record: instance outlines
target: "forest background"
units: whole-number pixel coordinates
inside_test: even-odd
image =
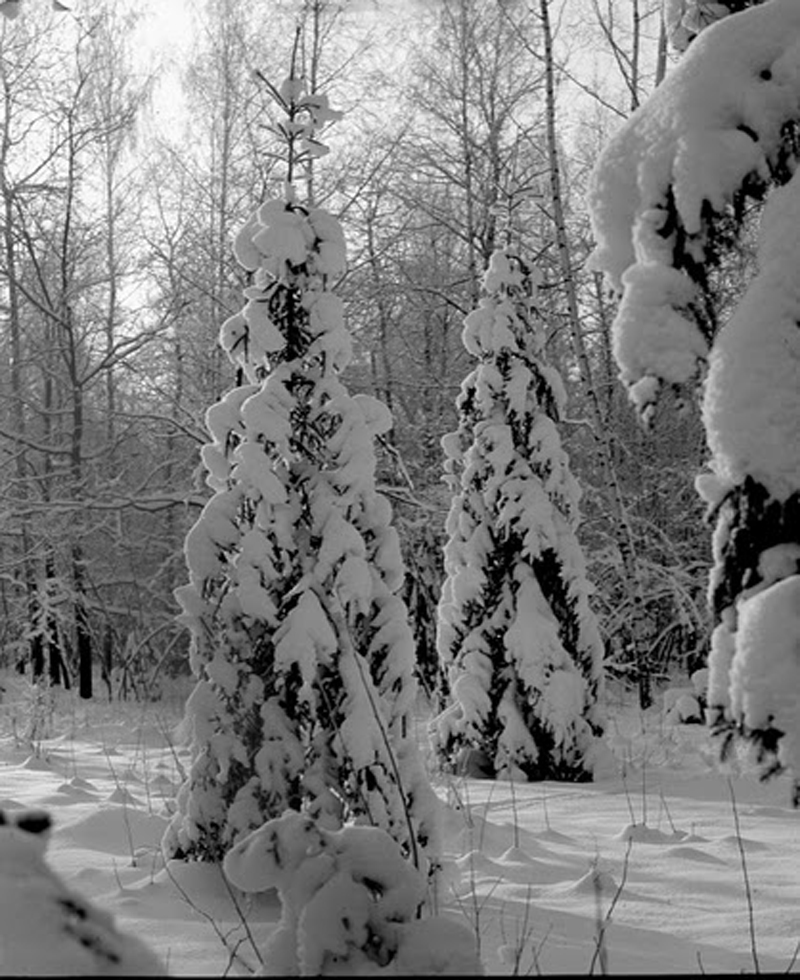
[[[593,247],[584,197],[589,171],[606,139],[663,77],[670,59],[661,0],[551,0],[554,46],[544,44],[538,3],[453,0],[406,3],[386,0],[215,0],[187,7],[173,0],[154,11],[142,4],[76,0],[61,12],[30,2],[24,18],[0,22],[0,231],[0,666],[23,665],[90,696],[100,683],[107,696],[157,698],[166,679],[188,673],[188,634],[177,622],[173,590],[187,579],[182,542],[209,496],[198,451],[208,438],[203,415],[234,383],[234,368],[217,343],[219,328],[240,306],[245,273],[232,256],[232,237],[256,206],[283,187],[273,105],[261,76],[277,81],[285,75],[299,24],[301,63],[311,91],[325,92],[345,116],[303,183],[306,195],[340,219],[348,244],[349,268],[335,288],[344,301],[355,353],[344,379],[350,391],[373,394],[390,406],[395,428],[380,441],[378,487],[391,500],[408,572],[405,587],[423,684],[434,695],[442,684],[434,640],[449,492],[444,483],[441,437],[457,426],[456,396],[472,364],[460,339],[465,315],[478,304],[481,275],[497,245],[511,244],[539,271],[539,312],[547,326],[547,358],[565,380],[569,407],[558,428],[583,492],[580,530],[610,674],[631,681],[646,708],[659,677],[704,663],[709,625],[705,597],[711,548],[694,482],[706,452],[698,405],[665,399],[646,433],[616,376],[610,328],[615,308],[586,261]],[[715,301],[722,317],[735,299],[751,257],[748,234],[714,274]]]

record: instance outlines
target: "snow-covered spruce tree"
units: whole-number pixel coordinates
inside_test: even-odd
[[[220,343],[239,370],[240,383],[207,411],[206,423],[213,439],[201,452],[214,493],[185,541],[190,582],[176,591],[191,638],[191,665],[198,682],[187,704],[186,721],[192,737],[193,762],[164,841],[168,855],[216,861],[242,836],[289,808],[300,809],[333,830],[347,819],[358,819],[386,830],[416,864],[428,867],[426,855],[436,850],[435,799],[421,763],[410,722],[416,691],[413,670],[414,647],[404,604],[398,595],[405,574],[388,501],[375,491],[373,436],[392,427],[387,407],[369,396],[350,396],[339,376],[351,356],[342,303],[329,286],[345,270],[345,242],[340,225],[328,212],[299,204],[292,180],[304,160],[326,151],[317,138],[318,127],[337,117],[323,95],[306,93],[302,81],[291,77],[271,93],[283,112],[288,170],[284,196],[259,207],[235,238],[236,259],[252,274],[244,308],[221,326]]]
[[[646,415],[662,386],[689,384],[708,362],[702,403],[712,470],[696,482],[717,522],[709,597],[715,619],[709,673],[709,721],[716,732],[747,737],[770,761],[768,772],[787,765],[800,774],[800,315],[800,179],[796,174],[800,126],[800,5],[794,0],[772,0],[721,20],[695,37],[679,65],[614,137],[596,165],[590,201],[597,246],[594,261],[623,294],[614,327],[615,354],[633,399]],[[732,318],[717,332],[708,272],[739,226],[744,198],[770,193],[762,220],[757,274]]]
[[[446,578],[439,607],[438,650],[448,672],[454,701],[431,725],[432,739],[445,768],[525,779],[591,779],[596,741],[603,727],[598,699],[601,683],[601,640],[588,602],[583,555],[575,537],[579,492],[555,425],[565,399],[561,378],[543,359],[544,331],[535,314],[532,273],[508,249],[494,252],[483,282],[484,296],[465,322],[462,341],[480,363],[464,381],[458,401],[460,428],[443,438],[447,476],[454,495],[447,523]]]

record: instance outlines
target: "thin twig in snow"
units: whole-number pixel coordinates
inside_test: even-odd
[[[750,885],[744,846],[741,835],[737,804],[731,778],[726,779],[730,795],[735,828],[735,834],[740,856],[747,908],[752,957],[756,974],[760,973],[757,947],[752,893]]]
[[[598,930],[595,949],[588,974],[593,975],[594,969],[599,957],[603,974],[605,974],[607,967],[607,954],[605,944],[605,936],[607,929],[610,924],[613,912],[622,894],[627,880],[630,857],[634,838],[630,837],[627,844],[620,883],[613,897],[602,923],[598,923]]]

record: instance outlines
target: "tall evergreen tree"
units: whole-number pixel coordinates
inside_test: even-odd
[[[702,405],[712,471],[699,476],[696,486],[716,521],[709,598],[714,620],[709,667],[709,719],[716,732],[743,736],[771,760],[767,771],[789,766],[800,775],[800,673],[797,662],[800,622],[800,305],[797,288],[800,137],[800,86],[796,69],[800,29],[800,6],[793,0],[773,0],[736,12],[730,3],[727,15],[695,36],[680,64],[612,139],[596,165],[590,202],[598,246],[594,261],[623,294],[614,328],[616,357],[631,396],[646,416],[664,387],[679,388],[692,382],[699,368],[706,370]],[[766,195],[756,274],[731,320],[718,327],[712,271],[741,230],[745,200]]]
[[[278,90],[265,81],[283,112],[288,171],[283,198],[267,201],[249,219],[235,240],[236,259],[253,274],[243,310],[223,323],[219,342],[237,367],[240,383],[207,411],[207,423],[213,439],[202,451],[214,495],[187,537],[185,549],[191,581],[176,592],[191,633],[191,663],[198,682],[186,708],[193,741],[193,762],[164,842],[169,854],[215,861],[242,835],[289,808],[303,809],[329,828],[355,817],[387,830],[419,867],[435,849],[435,799],[418,755],[411,718],[416,690],[413,672],[414,648],[405,605],[399,597],[404,571],[389,502],[375,490],[373,437],[391,428],[389,409],[370,396],[350,396],[339,376],[351,357],[342,304],[330,286],[345,271],[345,241],[339,224],[328,212],[299,203],[293,183],[311,161],[327,150],[317,137],[320,127],[338,117],[322,95],[306,92],[303,81],[291,76]]]
[[[579,493],[555,424],[566,400],[561,378],[543,361],[544,331],[536,315],[532,275],[519,258],[503,249],[494,252],[483,281],[484,296],[465,322],[462,341],[480,363],[464,381],[458,401],[460,428],[444,438],[447,478],[455,495],[447,522],[446,579],[439,608],[438,650],[448,670],[455,702],[436,719],[431,729],[440,757],[448,769],[473,768],[476,752],[485,773],[532,779],[591,779],[595,741],[600,732],[601,641],[589,604],[583,557],[575,536]]]

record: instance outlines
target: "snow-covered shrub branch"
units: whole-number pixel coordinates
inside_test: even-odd
[[[601,677],[601,643],[588,601],[583,557],[575,537],[580,494],[554,424],[566,396],[558,373],[543,361],[544,331],[536,319],[532,276],[519,259],[500,249],[493,255],[484,279],[485,298],[465,322],[463,343],[480,363],[461,385],[459,430],[443,438],[448,476],[454,495],[447,523],[446,578],[439,609],[438,649],[448,670],[454,703],[432,723],[433,740],[446,767],[458,769],[477,752],[487,773],[527,778],[591,778],[594,740],[602,728],[597,700]]]
[[[737,226],[745,197],[762,195],[771,182],[784,183],[792,174],[800,112],[800,7],[792,0],[773,0],[715,23],[693,40],[684,58],[608,143],[595,169],[589,196],[593,230],[598,244],[592,262],[623,295],[613,328],[615,355],[634,403],[646,414],[662,384],[681,386],[692,380],[704,362],[716,331],[715,312],[708,293],[708,274],[727,238]]]
[[[208,410],[206,421],[213,440],[201,451],[214,494],[185,540],[190,582],[176,592],[192,635],[191,660],[198,682],[186,708],[195,758],[165,841],[169,853],[216,860],[242,835],[289,808],[302,808],[328,828],[355,816],[387,830],[409,856],[423,857],[436,850],[435,801],[416,747],[411,716],[416,689],[413,673],[414,647],[404,604],[398,594],[405,574],[388,501],[375,490],[373,437],[392,427],[388,409],[374,398],[349,394],[339,377],[352,352],[342,305],[330,286],[346,267],[345,241],[339,223],[323,209],[302,206],[288,180],[284,197],[261,205],[235,238],[235,257],[252,276],[243,310],[222,324],[219,343],[238,368],[242,382]],[[310,102],[297,79],[291,79],[278,90],[292,122]],[[302,134],[306,142],[329,116],[311,113]]]
[[[708,693],[709,718],[716,731],[747,736],[770,761],[771,772],[787,765],[800,774],[800,353],[800,233],[800,177],[796,172],[800,115],[800,5],[792,0],[772,0],[714,23],[693,40],[681,64],[621,130],[597,163],[592,192],[593,222],[599,241],[595,261],[623,293],[615,329],[615,351],[623,377],[640,408],[647,410],[659,382],[684,383],[691,378],[698,361],[709,359],[702,404],[712,471],[698,478],[697,488],[717,520],[709,597],[714,617]],[[714,261],[719,217],[729,212],[742,197],[771,187],[762,220],[756,275],[731,319],[715,335],[701,336],[696,313],[708,267]]]

